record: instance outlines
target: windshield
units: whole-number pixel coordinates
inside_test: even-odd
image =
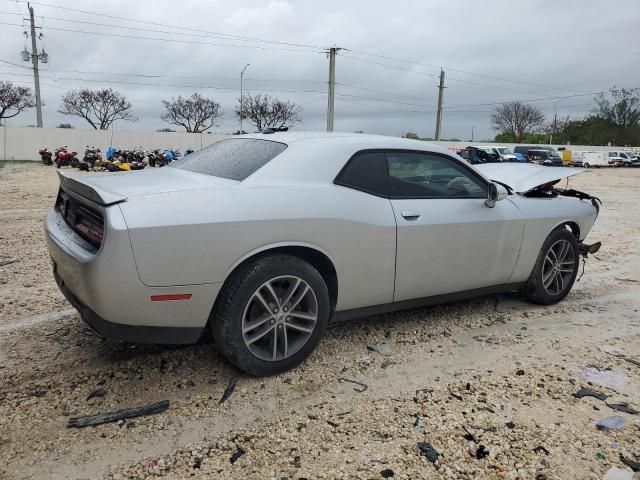
[[[266,164],[286,149],[287,145],[279,142],[249,138],[236,138],[222,140],[189,155],[181,160],[170,163],[171,167],[238,181],[242,181]]]
[[[506,155],[514,153],[510,150],[511,149],[504,147],[506,148],[497,148],[497,149],[501,155]]]

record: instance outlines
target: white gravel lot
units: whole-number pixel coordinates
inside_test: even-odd
[[[73,478],[253,478],[296,479],[335,478],[602,479],[613,466],[631,473],[620,457],[640,463],[640,415],[617,411],[606,405],[624,402],[640,411],[640,255],[637,248],[640,237],[640,169],[597,170],[573,178],[570,185],[601,197],[605,206],[588,240],[604,242],[602,250],[587,262],[586,272],[563,303],[546,308],[525,303],[516,294],[484,297],[475,300],[362,319],[332,328],[308,362],[283,375],[261,379],[244,376],[230,366],[207,344],[184,347],[130,345],[108,342],[88,333],[56,287],[51,274],[41,220],[53,204],[58,185],[54,169],[35,164],[0,168],[0,264],[16,260],[0,267],[0,479]],[[66,428],[70,417],[127,408],[165,399],[171,402],[166,413],[83,429]],[[594,423],[612,414],[624,417],[623,428],[600,432]],[[608,395],[607,401],[572,396],[583,386]],[[237,377],[237,388],[225,403],[218,403],[231,377]],[[420,452],[419,443],[427,443],[439,453],[434,463]],[[385,356],[368,348],[386,341],[390,349]],[[356,380],[369,387],[360,393],[357,385],[340,379]],[[104,389],[104,396],[86,399],[95,389]]]

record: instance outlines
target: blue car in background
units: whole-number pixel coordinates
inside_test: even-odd
[[[525,163],[529,161],[528,160],[526,156],[520,153],[516,152],[515,152],[512,154],[516,157],[516,161]]]

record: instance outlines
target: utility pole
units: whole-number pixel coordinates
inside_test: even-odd
[[[246,64],[240,74],[240,127],[239,134],[242,135],[243,133],[243,75],[247,68],[250,64]]]
[[[33,66],[35,87],[37,122],[37,127],[41,128],[43,127],[42,112],[42,104],[41,100],[39,76],[38,63],[39,60],[37,51],[35,30],[34,13],[33,7],[28,4],[28,6],[30,17],[30,26],[32,46],[31,58]]]
[[[329,66],[328,98],[327,115],[327,132],[332,132],[334,128],[334,111],[335,89],[335,60],[337,52],[342,48],[335,47],[331,47],[328,51],[330,61]]]
[[[436,123],[435,140],[440,140],[441,127],[442,115],[442,109],[444,86],[444,79],[445,75],[444,70],[441,69],[439,87],[438,86],[439,92]]]
[[[474,128],[476,127],[472,126],[471,135],[471,142],[475,141],[474,140]]]

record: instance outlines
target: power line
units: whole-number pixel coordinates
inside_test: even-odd
[[[109,33],[105,32],[88,31],[46,26],[47,30],[61,31],[73,33],[77,33],[91,35],[95,35],[119,38],[123,38],[149,40],[164,42],[214,46],[218,46],[236,48],[250,48],[263,50],[311,53],[322,53],[320,52],[313,52],[309,50],[270,47],[253,45],[242,45],[223,43],[201,42],[193,40],[187,40],[168,38],[147,37],[135,35]],[[17,26],[22,28],[21,24],[5,22],[0,22],[0,25]]]
[[[195,32],[205,33],[213,35],[236,40],[260,43],[265,43],[309,48],[312,49],[321,49],[322,47],[316,45],[268,40],[255,37],[243,36],[223,33],[183,26],[166,24],[138,19],[117,16],[104,13],[77,9],[41,2],[30,2],[30,3],[57,9],[90,15],[144,24],[171,28],[177,30],[189,30]],[[17,0],[17,3],[28,3],[23,0]]]

